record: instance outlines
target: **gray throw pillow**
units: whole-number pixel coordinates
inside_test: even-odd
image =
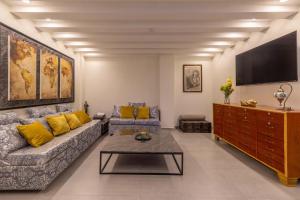
[[[57,105],[56,108],[57,112],[72,112],[73,111],[72,104],[59,104],[61,105]]]
[[[0,159],[4,159],[7,155],[9,153],[15,151],[24,147],[28,145],[28,144],[24,138],[20,135],[16,127],[17,126],[21,124],[17,123],[12,123],[14,124],[2,125],[0,127]]]
[[[19,122],[19,118],[18,118],[16,113],[12,112],[7,112],[9,113],[0,114],[0,125],[5,125],[14,123],[18,123]]]
[[[56,110],[54,108],[46,107],[36,107],[32,108],[28,108],[27,111],[28,115],[29,113],[29,118],[38,118],[43,117],[47,115],[54,114],[56,113]]]
[[[121,114],[121,110],[120,112],[121,108],[121,106],[114,105],[114,111],[113,109],[112,117],[115,117],[120,118]]]
[[[158,119],[159,117],[159,111],[158,106],[154,106],[150,107],[150,118],[154,118]]]

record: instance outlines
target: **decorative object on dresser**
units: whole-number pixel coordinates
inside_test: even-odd
[[[183,131],[183,132],[198,133],[211,133],[211,123],[205,120],[205,116],[203,115],[180,115],[179,118],[179,129]]]
[[[274,97],[279,101],[281,108],[279,109],[289,111],[293,109],[290,107],[286,107],[286,103],[288,99],[292,93],[293,92],[293,88],[291,84],[287,83],[283,84],[281,84],[278,90],[274,93]],[[284,88],[283,90],[283,86],[289,86],[290,88],[290,92],[287,94],[286,95]],[[283,106],[282,104],[283,102]]]
[[[300,177],[300,123],[300,111],[291,111],[289,112],[269,107],[246,108],[238,105],[214,104],[213,107],[214,133],[216,139],[222,138],[227,143],[233,146],[262,163],[276,172],[281,182],[282,183],[287,186],[296,186],[297,182]]]
[[[249,100],[242,100],[241,102],[241,106],[252,107],[256,107],[257,103],[257,101],[255,100],[251,99]]]
[[[230,95],[233,93],[234,89],[232,87],[232,82],[231,78],[229,78],[225,81],[227,82],[221,86],[220,89],[224,94],[224,103],[226,104],[230,104]]]

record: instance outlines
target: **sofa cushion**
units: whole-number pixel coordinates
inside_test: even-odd
[[[44,144],[52,140],[54,137],[51,132],[48,131],[46,127],[45,127],[38,121],[31,124],[25,125],[21,125],[17,126],[17,128],[19,132],[26,140],[31,146],[35,147],[39,147]]]
[[[112,117],[114,117],[119,118],[121,115],[121,106],[115,105],[114,104],[113,114],[112,112]]]
[[[121,106],[121,118],[124,119],[124,118],[127,119],[133,119],[134,117],[134,107],[130,106]]]
[[[146,107],[140,107],[142,106],[138,107],[137,116],[136,114],[136,119],[149,119],[150,117],[150,108],[145,106]]]
[[[61,105],[56,105],[56,108],[57,112],[61,113],[62,112],[72,112],[73,111],[72,104],[59,104]]]
[[[32,124],[33,123],[37,121],[44,125],[48,130],[49,131],[51,132],[52,131],[50,127],[45,118],[46,117],[42,117],[40,118],[20,118],[20,123],[24,125]]]
[[[158,106],[153,106],[151,107],[150,108],[150,118],[154,118],[159,119],[159,111]]]
[[[4,161],[12,166],[29,166],[42,165],[46,163],[51,160],[64,151],[70,147],[76,148],[78,144],[78,140],[84,135],[86,135],[86,132],[93,128],[99,121],[98,120],[94,120],[74,130],[67,134],[62,135],[58,137],[56,137],[51,141],[38,148],[36,148],[29,146],[18,150],[8,154],[8,155]]]
[[[29,118],[38,118],[43,117],[47,115],[55,114],[56,112],[56,110],[47,106],[48,107],[38,107],[28,108],[27,111],[28,115],[29,113]]]
[[[110,119],[110,124],[115,125],[133,125],[135,120],[134,119],[118,118],[114,117]]]
[[[0,114],[0,125],[5,125],[14,123],[18,123],[19,122],[19,118],[18,118],[16,113],[12,112],[7,112],[9,113]]]
[[[12,124],[4,125],[0,125],[0,160],[5,158],[8,154],[9,153],[15,151],[28,145],[26,141],[19,133],[16,127],[17,126],[21,124],[17,123],[14,123]]]
[[[134,122],[135,125],[139,125],[154,126],[160,126],[160,122],[159,119],[155,118],[152,118],[148,119],[136,119]]]
[[[67,133],[71,130],[69,125],[64,115],[58,115],[60,116],[55,116],[47,117],[46,119],[53,132],[53,135],[56,136],[61,135]]]

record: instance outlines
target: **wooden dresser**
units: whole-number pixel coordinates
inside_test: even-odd
[[[292,111],[288,112],[269,107],[258,107],[256,108],[242,107],[238,105],[214,104],[213,109],[214,135],[216,139],[221,139],[240,150],[277,172],[279,179],[284,185],[291,186],[296,186],[297,182],[300,177],[300,111]]]

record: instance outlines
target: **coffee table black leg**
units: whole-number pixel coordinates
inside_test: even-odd
[[[113,154],[114,153],[110,153],[110,154],[106,161],[105,162],[103,168],[102,165],[102,154],[105,154],[101,152],[100,153],[100,174],[104,174],[103,173],[105,169]]]
[[[180,175],[183,175],[183,154],[172,154],[172,156],[180,173]],[[176,155],[180,155],[181,159],[181,167],[180,167],[178,162],[175,156]]]

